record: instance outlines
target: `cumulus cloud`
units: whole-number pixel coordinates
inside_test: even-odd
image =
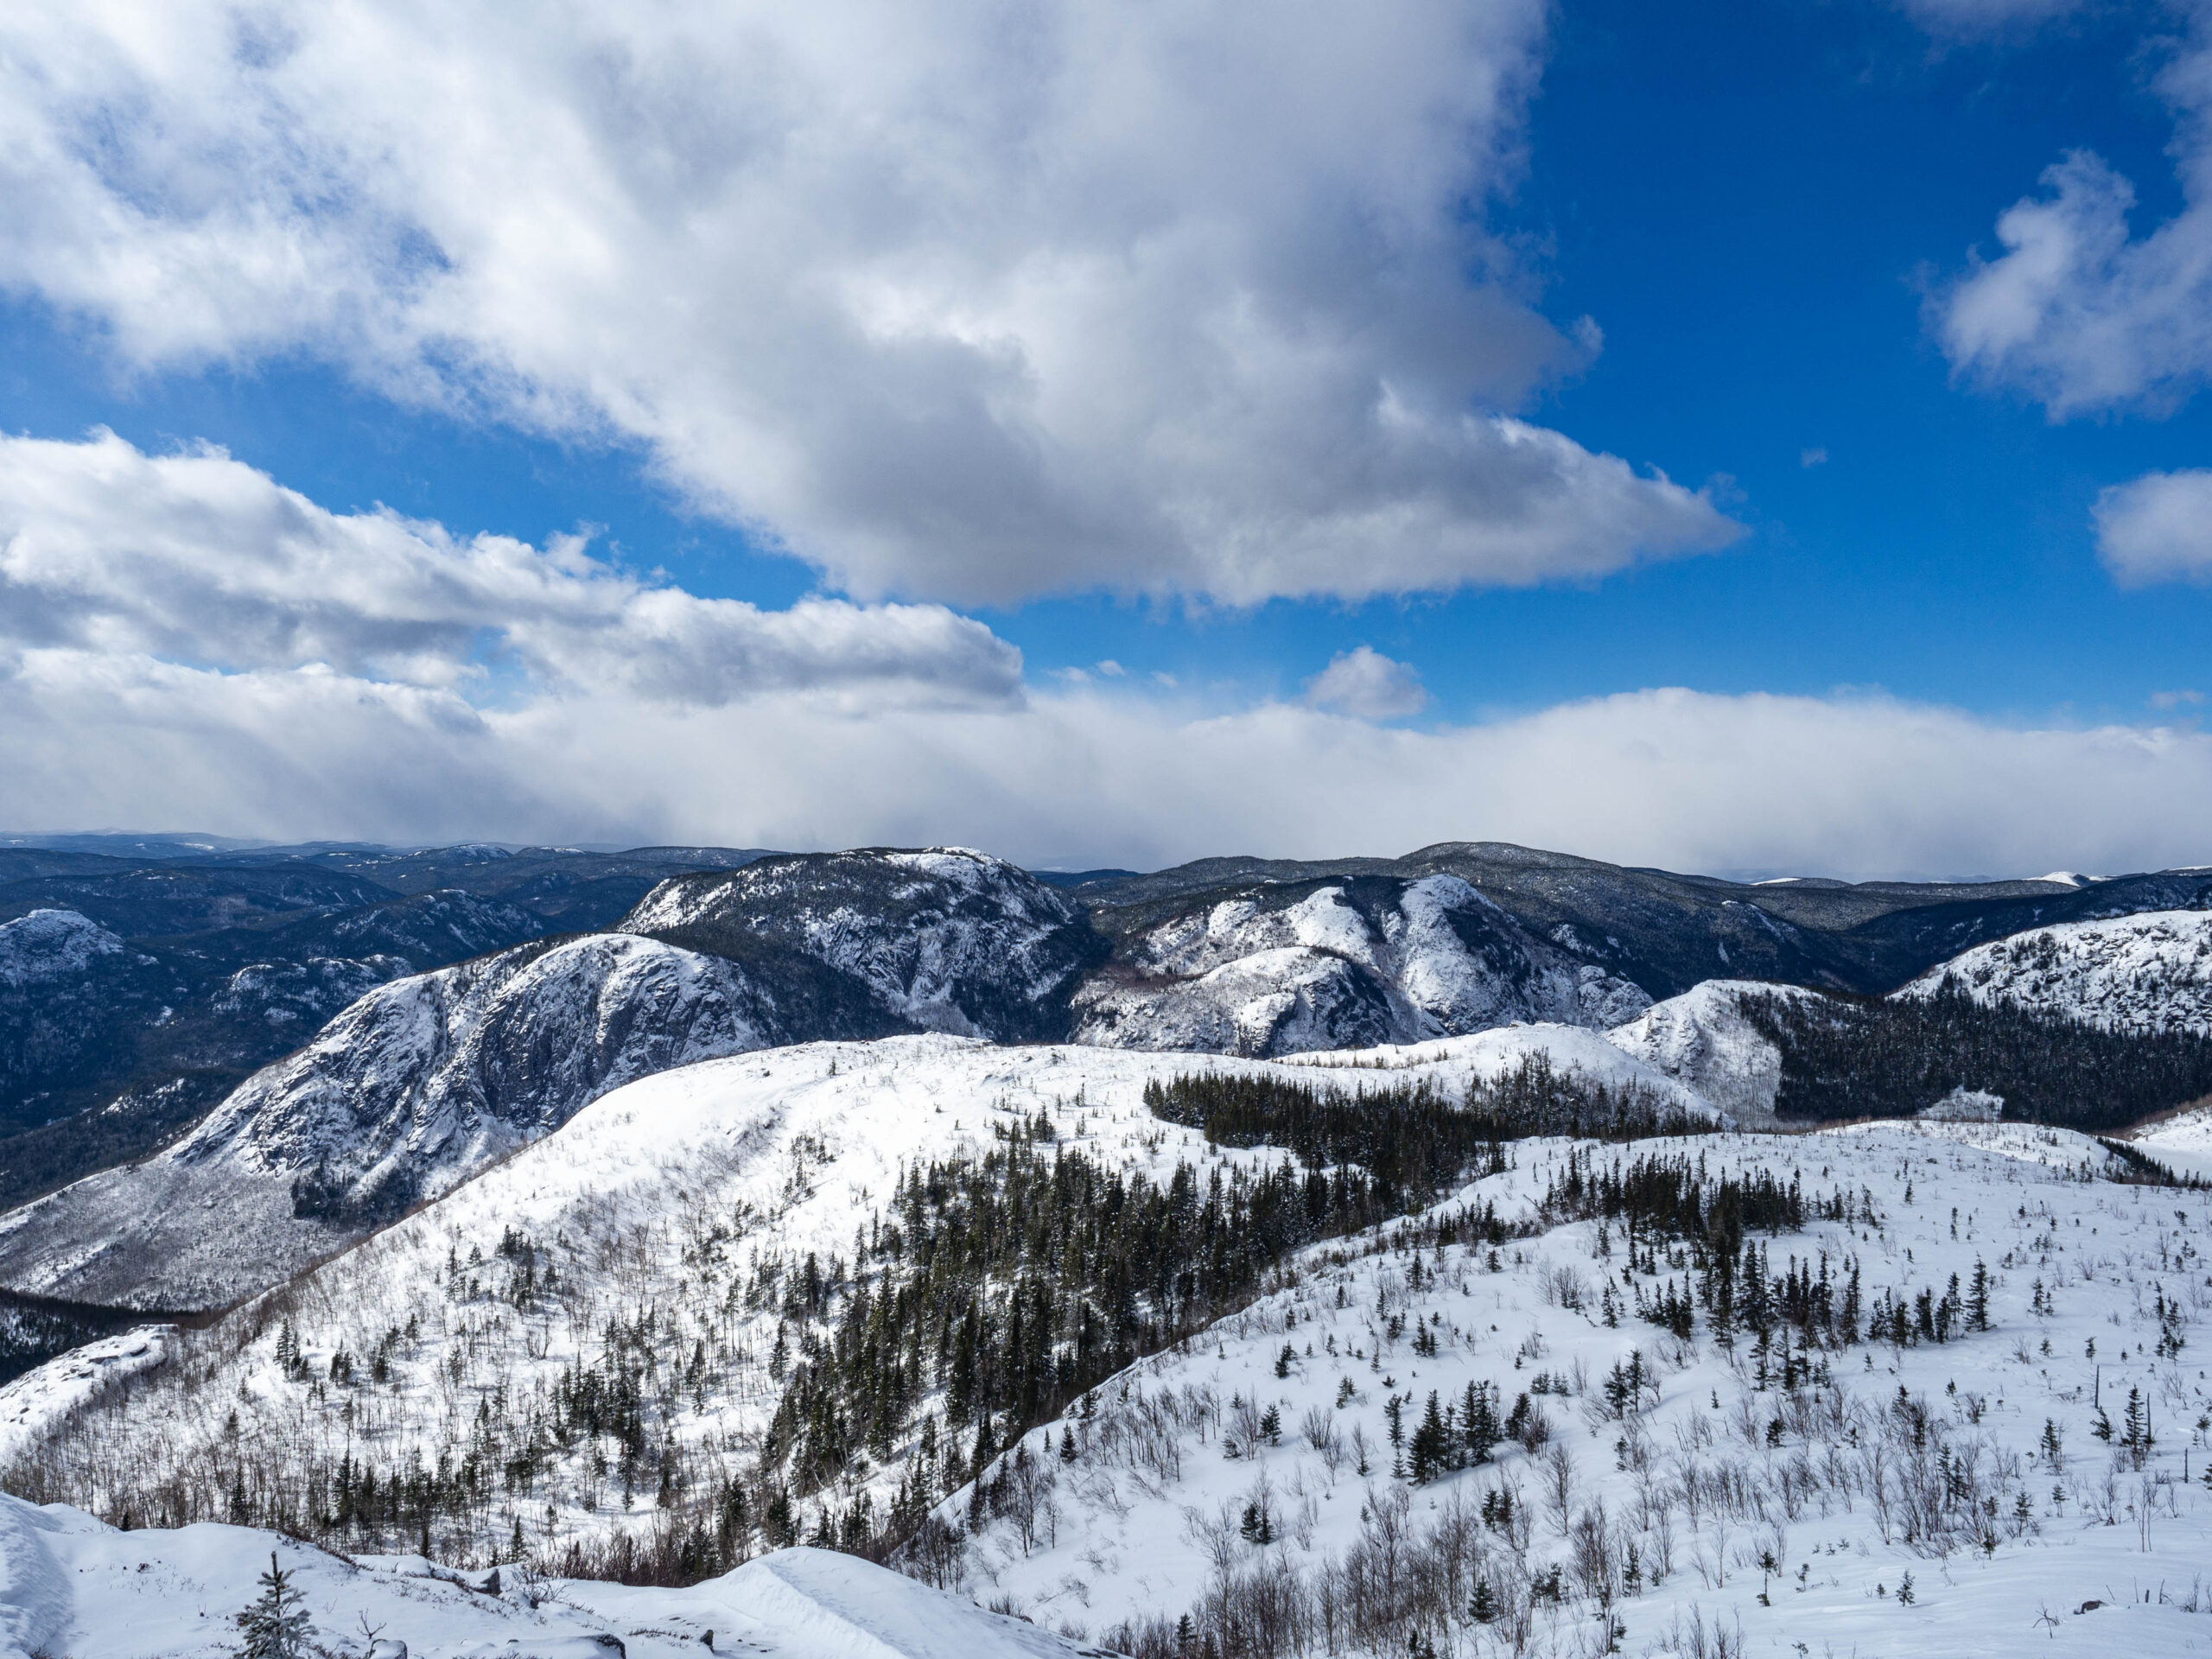
[[[263,836],[716,842],[804,848],[959,840],[1040,865],[1152,867],[1231,849],[1296,856],[1399,852],[1444,839],[1494,838],[1682,869],[1779,869],[1858,877],[2076,868],[2125,869],[2206,861],[2212,808],[2212,736],[2174,728],[2031,728],[1878,698],[1732,697],[1660,690],[1577,702],[1497,721],[1427,731],[1382,728],[1288,702],[1224,711],[1121,690],[1035,694],[1020,709],[846,718],[792,693],[724,708],[652,702],[633,696],[537,697],[512,708],[479,709],[450,692],[352,678],[327,669],[216,671],[48,648],[0,666],[0,822],[25,828],[161,822]]]
[[[1389,720],[1416,714],[1428,702],[1427,694],[1414,668],[1380,654],[1363,644],[1351,652],[1337,654],[1325,671],[1307,683],[1306,701],[1313,707],[1329,709],[1363,720]]]
[[[2196,469],[2152,474],[2101,491],[2092,510],[2100,556],[2121,585],[2133,587],[2175,581],[2212,582],[2212,470]]]
[[[860,702],[1007,702],[1020,696],[1020,654],[981,624],[937,606],[869,606],[811,599],[779,613],[648,583],[593,558],[576,537],[539,549],[504,536],[454,537],[442,526],[382,512],[334,514],[216,449],[154,457],[106,431],[78,443],[0,437],[0,649],[149,658],[232,671],[275,671],[317,664],[339,675],[434,690],[471,689],[509,668],[548,688],[626,691],[652,701],[715,705],[771,691],[800,691]],[[299,680],[311,702],[329,682]]]
[[[2176,113],[2178,129],[2174,146],[2184,200],[2181,212],[2139,237],[2128,222],[2136,201],[2133,186],[2091,150],[2075,150],[2044,170],[2040,194],[2022,200],[1999,215],[1995,230],[2004,252],[1974,267],[1932,299],[1929,321],[1955,370],[1987,384],[2018,390],[2044,404],[2053,419],[2134,406],[2161,413],[2178,405],[2212,378],[2212,12],[2199,11],[2186,43],[2158,77],[2157,87]]]
[[[1531,390],[1595,350],[1595,324],[1559,332],[1534,308],[1527,271],[1481,225],[1484,204],[1513,180],[1546,15],[1543,0],[1131,3],[1058,0],[1015,10],[973,0],[677,0],[651,7],[399,3],[118,3],[0,13],[0,284],[86,321],[125,365],[157,369],[304,350],[330,355],[380,388],[564,434],[639,441],[685,495],[816,565],[851,594],[994,601],[1094,586],[1256,601],[1593,578],[1643,559],[1719,548],[1738,531],[1707,496],[1508,416]]]

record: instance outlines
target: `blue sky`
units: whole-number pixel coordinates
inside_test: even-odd
[[[458,543],[487,534],[545,549],[566,531],[590,533],[594,588],[625,575],[780,617],[811,595],[848,598],[835,648],[811,636],[807,663],[711,704],[747,766],[775,750],[752,788],[690,806],[674,763],[632,772],[633,812],[600,790],[548,788],[502,727],[512,779],[487,785],[482,760],[445,757],[453,786],[397,794],[380,782],[384,739],[340,764],[315,756],[314,717],[283,736],[231,713],[153,719],[208,749],[188,765],[156,766],[136,793],[72,773],[66,745],[20,757],[23,827],[74,827],[105,815],[247,833],[661,833],[747,841],[955,837],[1007,844],[1018,856],[1082,862],[1228,850],[1394,850],[1444,833],[1572,842],[1580,850],[1743,869],[1844,868],[1853,874],[1986,872],[2008,861],[2178,861],[2192,849],[2169,821],[2187,815],[2212,769],[2193,745],[2202,691],[2212,690],[2212,526],[2191,542],[2188,493],[2161,499],[2162,539],[2118,576],[2092,518],[2101,491],[2212,467],[2212,296],[2082,257],[2027,340],[1977,358],[1951,321],[1975,261],[1999,261],[1999,218],[2069,152],[2088,149],[2133,185],[2133,244],[2193,222],[2177,162],[2196,155],[2199,111],[2161,79],[2209,49],[2188,8],[1954,1],[1920,10],[1804,0],[1656,8],[1623,0],[1408,8],[1402,56],[1382,49],[1347,70],[1342,131],[1290,115],[1327,70],[1330,24],[1256,67],[1185,91],[1250,107],[1263,143],[1222,137],[1221,191],[1179,198],[1147,129],[1195,118],[1076,87],[1130,130],[1089,156],[1067,140],[1063,173],[1107,182],[1099,218],[1125,207],[1140,251],[1174,224],[1227,225],[1234,254],[1199,253],[1152,285],[1060,302],[1088,321],[1039,329],[1017,297],[995,323],[1027,352],[1047,401],[1119,387],[1149,424],[1136,446],[1080,435],[996,563],[973,550],[1026,485],[978,461],[1002,435],[975,406],[884,358],[752,365],[780,350],[784,332],[745,337],[692,376],[639,292],[627,338],[639,354],[674,352],[658,379],[620,382],[567,315],[538,339],[506,315],[433,327],[404,313],[416,289],[497,258],[454,234],[429,261],[393,252],[385,220],[436,227],[472,204],[436,198],[448,182],[347,173],[390,109],[366,103],[353,129],[315,130],[311,102],[288,99],[288,118],[340,158],[326,164],[382,214],[319,206],[282,159],[226,222],[207,157],[242,141],[225,125],[271,94],[191,52],[49,111],[9,187],[33,203],[0,270],[0,430],[72,445],[110,428],[137,458],[218,446],[265,486],[299,492],[343,538],[380,505]],[[152,616],[110,589],[143,578],[27,575],[0,588],[26,650],[76,652],[119,639],[154,674],[161,664],[213,677],[187,699],[234,701],[249,683],[281,726],[286,694],[271,677],[328,665],[358,677],[372,702],[397,687],[458,701],[442,731],[472,715],[647,724],[673,754],[667,697],[649,718],[499,607],[425,621],[416,609],[359,624],[385,643],[339,662],[318,601],[296,585],[255,603],[291,608],[277,633],[322,642],[232,652],[236,626]],[[1257,289],[1383,385],[1414,384],[1429,446],[1341,478],[1285,458],[1280,431],[1238,387],[1230,403],[1193,409],[1173,353],[1113,327],[1212,302],[1216,287]],[[1858,720],[1848,751],[1864,753],[1870,795],[1900,787],[1882,757],[1910,747],[1883,722],[1948,723],[2009,810],[2049,832],[1975,827],[1971,797],[1868,806],[1863,821],[1826,830],[1783,810],[1758,781],[1762,746],[1831,743],[1822,722]],[[1464,781],[1424,796],[1395,784],[1364,819],[1354,805],[1297,824],[1279,783],[1249,809],[1200,799],[1211,771],[1142,779],[1166,794],[1165,824],[1060,798],[1071,751],[1201,750],[1208,721],[1355,802],[1376,774],[1433,766]],[[769,311],[793,281],[898,289],[904,266],[944,264],[952,285],[894,297],[950,316],[1040,254],[1079,260],[1097,238],[1066,200],[969,238],[950,228],[762,276],[757,254],[732,257]],[[1498,411],[1694,497],[1605,481],[1531,568],[1465,539],[1506,486],[1478,448],[1451,455],[1455,407],[1480,419]],[[1051,717],[1020,740],[976,736],[925,781],[854,793],[874,745],[899,749],[912,721]],[[1746,723],[1743,777],[1682,763],[1670,788],[1667,733],[1637,724],[1669,687]],[[2159,382],[2084,393],[2066,331],[2115,327],[2178,365]],[[1033,121],[1022,88],[976,9],[950,9],[946,74]],[[953,640],[951,665],[848,671],[837,652],[881,652],[870,629],[920,625]],[[194,153],[193,119],[126,129],[120,161],[83,161],[87,116],[170,99],[213,134]],[[130,714],[78,690],[19,706],[57,732],[84,722],[153,743],[143,696]],[[312,270],[335,223],[351,262],[294,289],[254,241],[271,199],[294,217],[284,245]],[[1603,791],[1547,794],[1545,745],[1559,768],[1619,772],[1619,753],[1656,748],[1627,818]],[[388,635],[426,627],[467,635],[442,668],[394,667]],[[1383,504],[1416,527],[1341,529],[1343,502],[1375,506],[1370,477],[1416,468]],[[1365,645],[1397,665],[1393,695],[1317,676]],[[1164,499],[1210,529],[1160,551],[1129,527]],[[97,563],[147,529],[72,518],[71,558]],[[850,93],[835,31],[782,42],[830,66],[807,85],[823,99]],[[195,310],[173,296],[233,272],[247,300]],[[1160,75],[1186,42],[1108,42]],[[26,484],[10,530],[29,545],[49,498]],[[959,163],[1017,190],[1034,181],[947,141]],[[1783,731],[1744,699],[1796,700],[1803,729]],[[1395,315],[1442,320],[1359,355]],[[1038,429],[1058,441],[1098,429],[1084,409]],[[83,54],[64,34],[16,42],[20,54]],[[1412,101],[1442,115],[1398,130],[1382,111]],[[191,580],[226,587],[219,536]],[[2113,798],[2102,817],[2059,805],[2086,787]],[[484,41],[448,38],[454,86]],[[1249,46],[1234,7],[1211,17],[1224,43]],[[1431,74],[1432,30],[1465,56]],[[694,121],[664,147],[703,162]],[[144,209],[123,232],[86,201]],[[232,223],[211,254],[181,232]],[[1065,328],[1109,331],[1096,359]]]

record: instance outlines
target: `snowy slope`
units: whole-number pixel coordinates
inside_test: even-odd
[[[1948,988],[1985,1004],[2002,1001],[2122,1030],[2189,1032],[2212,1035],[2212,911],[2166,911],[2044,928],[1977,947],[1923,975],[1894,994],[1899,997],[1928,997]]]
[[[1030,1040],[1065,1035],[1065,997],[1075,976],[1101,950],[1078,912],[1061,894],[1006,861],[963,848],[933,848],[912,851],[874,849],[833,854],[769,856],[734,871],[678,877],[655,888],[623,922],[621,928],[753,962],[764,949],[800,954],[863,988],[881,1010],[906,1027],[1007,1040]],[[854,1034],[823,1028],[808,1036]]]
[[[640,938],[598,934],[549,948],[531,946],[380,987],[350,1007],[302,1051],[254,1076],[175,1147],[137,1166],[101,1173],[0,1218],[0,1283],[18,1291],[153,1308],[219,1306],[264,1287],[561,1123],[594,1096],[637,1077],[702,1058],[757,1047],[775,1036],[775,1009],[736,965]]]
[[[121,938],[76,912],[57,909],[40,909],[0,925],[0,985],[13,989],[86,974],[99,957],[119,953],[124,947]]]
[[[1004,1454],[994,1473],[1027,1460],[1031,1491],[995,1518],[965,1489],[938,1513],[973,1532],[957,1573],[968,1592],[1113,1644],[1166,1638],[1186,1610],[1198,1632],[1298,1605],[1319,1625],[1332,1597],[1342,1651],[1402,1653],[1408,1624],[1369,1648],[1347,1627],[1357,1593],[1386,1600],[1389,1577],[1444,1587],[1452,1629],[1439,1652],[1571,1654],[2173,1655],[2212,1652],[2212,1494],[2202,1481],[2208,1391],[2199,1359],[2212,1195],[2112,1185],[2119,1164],[2087,1136],[2027,1126],[1916,1122],[1795,1136],[1724,1135],[1677,1144],[1713,1167],[1763,1168],[1869,1206],[1853,1219],[1761,1239],[1778,1274],[1788,1258],[1863,1264],[1866,1294],[1944,1286],[1982,1261],[1994,1272],[1991,1331],[1942,1343],[1814,1353],[1829,1370],[1795,1391],[1760,1382],[1748,1337],[1723,1351],[1700,1323],[1688,1343],[1599,1300],[1655,1281],[1629,1268],[1621,1230],[1577,1221],[1503,1249],[1408,1249],[1393,1229],[1358,1248],[1315,1247],[1296,1281],[1187,1346],[1137,1364]],[[1396,1475],[1386,1408],[1395,1394],[1411,1432],[1433,1390],[1449,1405],[1472,1382],[1497,1387],[1501,1410],[1522,1395],[1550,1421],[1550,1441],[1534,1452],[1505,1440],[1493,1460],[1418,1486]],[[1483,1200],[1523,1214],[1571,1143],[1519,1144],[1516,1169],[1477,1184],[1438,1213]],[[2118,1421],[2131,1388],[2150,1401],[2157,1440],[2140,1461],[2089,1433],[2097,1402]],[[1607,1405],[1605,1379],[1635,1351],[1652,1382],[1625,1414]],[[1930,1504],[1936,1469],[1997,1501],[1960,1504],[1948,1522]],[[1499,1616],[1484,1625],[1466,1617],[1474,1579],[1496,1590]],[[1514,1496],[1518,1523],[1484,1520],[1497,1492]],[[1600,1165],[1667,1147],[1592,1149]],[[1281,1432],[1274,1441],[1254,1426],[1273,1407]],[[2056,1462],[2042,1448],[2047,1421],[2061,1444]]]
[[[1165,914],[1118,947],[1114,964],[1076,994],[1077,1041],[1130,1048],[1205,1048],[1252,1056],[1415,1041],[1534,1020],[1603,1027],[1632,1016],[1650,1002],[1640,988],[1534,936],[1459,876],[1445,874],[1409,881],[1365,880],[1287,888],[1268,887]]]
[[[1463,1036],[1355,1050],[1319,1050],[1284,1055],[1274,1064],[1306,1073],[1335,1073],[1331,1080],[1356,1090],[1370,1082],[1427,1082],[1448,1096],[1459,1095],[1472,1084],[1495,1082],[1534,1056],[1540,1056],[1558,1071],[1573,1073],[1615,1090],[1637,1089],[1653,1096],[1656,1102],[1705,1119],[1715,1116],[1711,1097],[1611,1043],[1609,1034],[1574,1025],[1518,1023]]]
[[[77,1405],[98,1396],[114,1382],[158,1365],[176,1336],[174,1326],[154,1324],[89,1342],[0,1386],[0,1465],[39,1437]]]
[[[493,1592],[482,1574],[436,1576],[422,1557],[366,1557],[350,1561],[274,1534],[209,1523],[181,1529],[118,1531],[66,1506],[35,1507],[0,1496],[0,1659],[64,1654],[79,1659],[226,1659],[238,1649],[234,1614],[255,1600],[273,1554],[302,1592],[316,1650],[353,1656],[406,1652],[413,1659],[689,1659],[708,1650],[794,1659],[1075,1659],[1078,1648],[1020,1621],[993,1614],[855,1557],[798,1548],[760,1558],[722,1577],[679,1591],[543,1580],[508,1573]]]
[[[1804,998],[1814,994],[1794,988],[1748,981],[1713,980],[1659,1003],[1608,1033],[1608,1039],[1627,1053],[1682,1084],[1747,1123],[1771,1119],[1783,1067],[1780,1050],[1743,1015],[1738,999],[1745,995]]]
[[[2212,1180],[2212,1106],[2198,1105],[2158,1118],[2134,1133],[2131,1138],[2148,1154],[2178,1173]]]
[[[734,1293],[765,1254],[828,1262],[877,1215],[904,1167],[986,1151],[1007,1124],[1046,1113],[1066,1145],[1117,1169],[1166,1179],[1177,1166],[1262,1167],[1285,1154],[1211,1149],[1198,1131],[1155,1120],[1143,1105],[1144,1084],[1201,1067],[1297,1079],[1363,1058],[1346,1085],[1430,1082],[1452,1092],[1531,1053],[1695,1107],[1694,1100],[1583,1029],[1530,1027],[1367,1056],[1319,1055],[1274,1065],[1206,1055],[1134,1053],[1074,1046],[1006,1048],[940,1034],[776,1049],[671,1070],[607,1094],[552,1134],[281,1291],[274,1306],[295,1323],[310,1372],[327,1373],[333,1354],[388,1354],[393,1379],[364,1417],[349,1389],[302,1388],[278,1363],[279,1317],[256,1304],[180,1338],[175,1360],[54,1434],[49,1447],[84,1491],[113,1493],[151,1462],[183,1471],[237,1466],[241,1446],[306,1448],[310,1457],[392,1456],[453,1444],[456,1403],[491,1389],[514,1401],[542,1396],[569,1367],[598,1360],[608,1321],[657,1309],[656,1345],[685,1357],[701,1344],[712,1381],[668,1398],[666,1433],[696,1461],[694,1486],[731,1465],[776,1408],[777,1301],[748,1302]],[[554,1460],[529,1503],[533,1538],[550,1510],[557,1537],[595,1536],[653,1520],[649,1508],[632,1518],[592,1446],[576,1446]],[[509,1229],[531,1240],[560,1287],[545,1303],[510,1294],[516,1268],[496,1252]],[[480,1550],[506,1541],[504,1514],[471,1546]]]
[[[1789,1135],[1729,1134],[1622,1147],[1522,1141],[1512,1168],[1455,1197],[1521,1217],[1571,1150],[1613,1163],[1675,1147],[1713,1169],[1762,1170],[1849,1201],[1849,1217],[1759,1239],[1778,1274],[1788,1257],[1861,1265],[1869,1301],[1993,1269],[1992,1331],[1900,1350],[1885,1343],[1811,1355],[1829,1369],[1795,1391],[1760,1384],[1748,1337],[1724,1351],[1704,1325],[1681,1343],[1625,1306],[1637,1287],[1618,1228],[1556,1224],[1498,1249],[1408,1249],[1396,1227],[1312,1249],[1278,1288],[1190,1343],[1111,1379],[1006,1456],[1043,1470],[1030,1522],[988,1512],[950,1573],[967,1594],[1094,1643],[1135,1646],[1147,1621],[1190,1611],[1198,1629],[1260,1579],[1310,1598],[1391,1560],[1415,1576],[1440,1572],[1446,1540],[1509,1599],[1498,1622],[1455,1625],[1440,1652],[1572,1655],[1605,1650],[1609,1613],[1629,1654],[1711,1653],[1716,1629],[1740,1652],[1988,1655],[2212,1651],[2212,1603],[2190,1588],[2212,1548],[2212,1497],[2196,1480],[2208,1395],[2199,1364],[2212,1194],[2114,1185],[2125,1167],[2088,1136],[2025,1124],[1918,1122]],[[1361,1053],[1314,1052],[1274,1062],[1067,1047],[1007,1049],[937,1035],[775,1050],[702,1064],[637,1082],[270,1302],[179,1338],[178,1357],[48,1427],[40,1464],[107,1503],[127,1481],[153,1491],[173,1471],[251,1466],[264,1447],[325,1459],[469,1445],[481,1401],[526,1403],[597,1353],[607,1325],[652,1316],[654,1349],[670,1357],[657,1423],[702,1470],[746,1452],[778,1398],[766,1363],[777,1314],[737,1294],[764,1252],[829,1256],[879,1216],[902,1166],[993,1145],[995,1130],[1043,1112],[1065,1144],[1122,1169],[1162,1171],[1179,1158],[1250,1166],[1281,1154],[1216,1151],[1142,1110],[1143,1082],[1201,1065],[1253,1075],[1461,1086],[1535,1051],[1614,1079],[1668,1085],[1597,1033],[1537,1026]],[[1394,1478],[1384,1405],[1405,1396],[1410,1428],[1432,1389],[1451,1400],[1474,1381],[1529,1395],[1567,1453],[1564,1509],[1546,1500],[1558,1465],[1507,1442],[1494,1462],[1418,1486]],[[747,1631],[725,1606],[800,1627],[779,1599],[808,1559],[784,1553],[687,1592],[568,1586],[564,1603],[614,1630]],[[494,1497],[476,1541],[441,1538],[441,1554],[496,1547],[514,1516],[563,1538],[652,1528],[652,1494],[626,1495],[582,1446],[555,1456],[523,1501]],[[2097,1400],[2116,1418],[2130,1388],[2152,1402],[2158,1438],[2138,1466],[2088,1433]],[[512,1228],[560,1269],[556,1293],[515,1298],[497,1243]],[[336,1351],[363,1356],[390,1342],[391,1381],[372,1389],[321,1382]],[[1656,1385],[1639,1408],[1608,1416],[1603,1379],[1633,1349]],[[1938,1507],[1936,1454],[1981,1499]],[[166,1544],[120,1544],[118,1576],[168,1560]],[[1526,1520],[1486,1526],[1483,1497],[1510,1489]],[[310,1382],[287,1377],[274,1351],[289,1321]],[[834,1496],[887,1491],[889,1467],[859,1473]],[[537,1635],[519,1622],[429,1653]],[[1255,1503],[1273,1517],[1268,1541],[1246,1538],[1240,1518]],[[918,1642],[930,1622],[902,1606],[887,1627]],[[847,1590],[813,1579],[791,1592],[827,1605]],[[1267,1405],[1278,1408],[1280,1444],[1249,1431]],[[696,1345],[708,1360],[696,1385],[673,1370]],[[962,1491],[940,1513],[965,1529],[976,1514]],[[2041,1447],[2046,1419],[2063,1442],[2056,1462]],[[365,1560],[372,1579],[421,1564]],[[85,1654],[170,1651],[78,1644]]]

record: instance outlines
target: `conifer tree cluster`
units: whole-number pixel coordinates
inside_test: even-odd
[[[1894,1001],[1835,995],[1799,999],[1745,993],[1738,999],[1743,1014],[1782,1053],[1782,1072],[1775,1110],[1783,1117],[1830,1120],[1912,1114],[1962,1087],[2002,1096],[2005,1117],[2088,1130],[2113,1128],[2212,1093],[2212,1039],[2181,1032],[2120,1032],[2000,1003],[1986,1007],[1948,987],[1929,999]]]

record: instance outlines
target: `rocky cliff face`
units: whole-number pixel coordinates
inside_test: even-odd
[[[1105,951],[1078,908],[1058,893],[1007,861],[967,849],[939,848],[910,851],[883,849],[764,858],[740,870],[681,877],[657,887],[623,922],[622,928],[773,970],[796,958],[812,963],[866,999],[894,1030],[929,1029],[1007,1041],[1051,1039],[1065,1033],[1069,998],[1078,976]],[[862,1034],[822,1028],[810,1035]]]
[[[1411,1041],[1467,1033],[1523,1020],[1607,1027],[1643,1011],[1651,999],[1636,984],[1533,934],[1460,877],[1443,874],[1416,879],[1362,876],[1336,882],[1253,883],[1233,893],[1153,906],[1129,927],[1109,966],[1076,995],[1076,1040],[1135,1049],[1200,1048],[1253,1056]]]
[[[596,934],[550,947],[531,946],[382,986],[364,995],[300,1052],[255,1075],[171,1149],[137,1166],[99,1173],[0,1219],[0,1284],[30,1294],[149,1307],[219,1306],[283,1276],[558,1127],[598,1095],[637,1077],[783,1039],[773,1002],[738,965],[640,938]]]

